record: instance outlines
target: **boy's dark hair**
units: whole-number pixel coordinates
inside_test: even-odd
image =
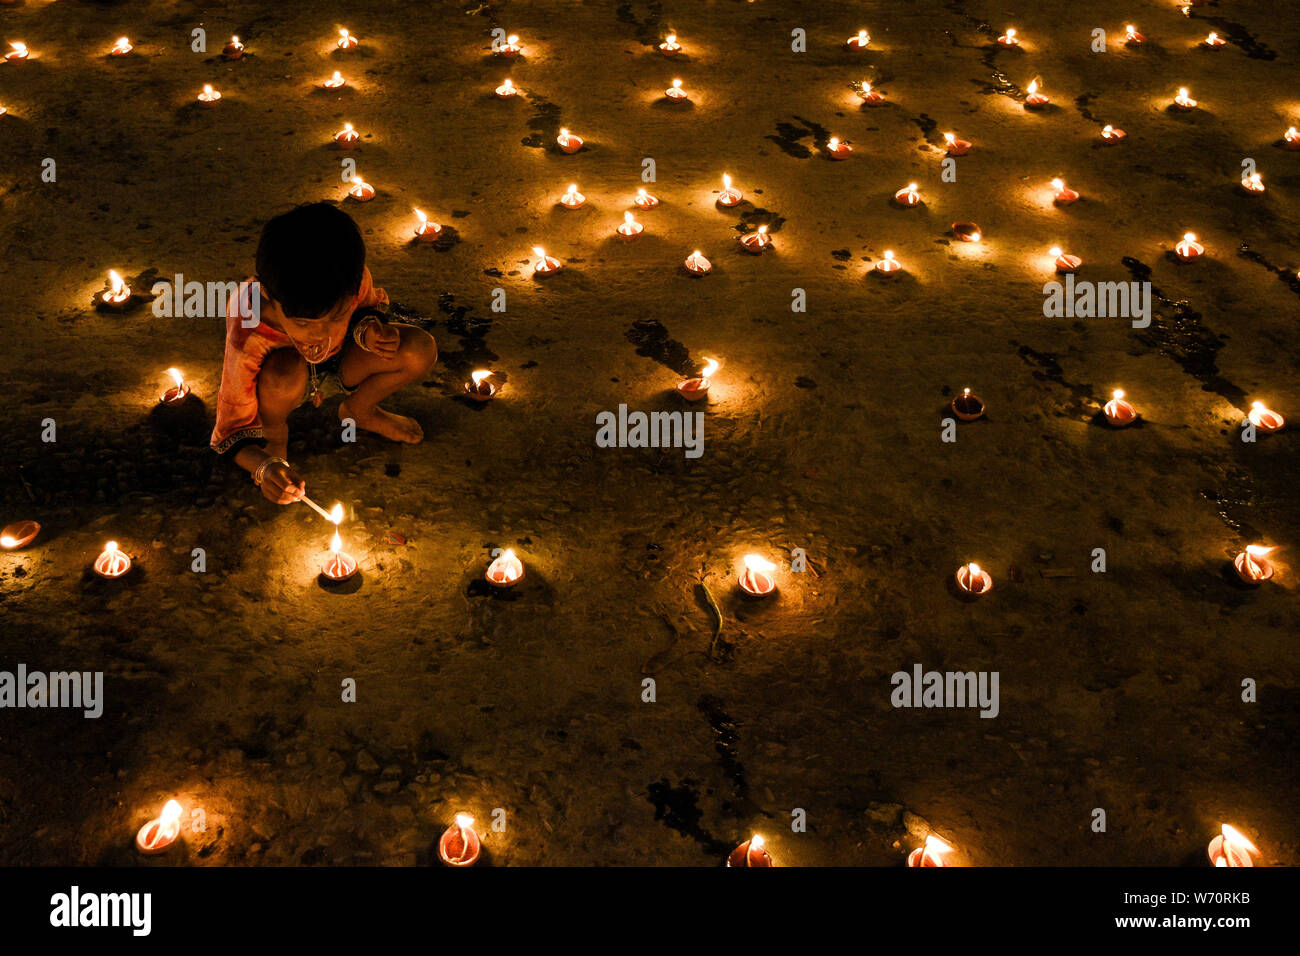
[[[359,228],[348,214],[325,201],[299,206],[268,221],[263,227],[256,254],[256,276],[268,293],[289,317],[309,319],[324,316],[345,297],[356,294],[360,288],[365,268],[365,247]]]

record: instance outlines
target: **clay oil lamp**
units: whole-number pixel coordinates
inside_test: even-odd
[[[903,270],[902,264],[895,257],[893,250],[884,250],[883,257],[874,264],[873,269],[875,273],[885,277],[891,277],[899,275]]]
[[[30,56],[30,52],[25,43],[19,42],[11,42],[9,51],[5,53],[4,58],[6,62],[13,63],[18,63],[28,59]]]
[[[131,55],[133,47],[128,38],[124,36],[117,39],[110,50],[109,55],[113,57],[125,57]]]
[[[507,78],[501,85],[495,88],[494,92],[495,96],[501,99],[507,99],[517,96],[519,91],[514,85],[511,79]]]
[[[669,34],[665,38],[657,47],[660,53],[667,56],[674,56],[681,52],[683,48],[677,41],[677,34]]]
[[[1067,205],[1072,204],[1080,198],[1080,194],[1076,191],[1067,187],[1063,180],[1058,178],[1051,181],[1051,185],[1053,189],[1053,202],[1058,205]]]
[[[348,191],[348,196],[358,202],[367,202],[373,199],[376,194],[375,188],[370,184],[362,179],[358,176],[354,175],[351,186]]]
[[[465,393],[468,397],[479,403],[487,402],[497,394],[497,388],[489,379],[492,375],[491,370],[477,370],[471,373],[471,381],[464,384]]]
[[[1060,274],[1074,274],[1083,263],[1080,257],[1064,253],[1060,247],[1052,247],[1049,251],[1049,255],[1052,259],[1052,264],[1055,271]]]
[[[414,231],[415,237],[419,240],[429,242],[435,241],[441,236],[442,228],[440,224],[429,220],[426,214],[420,209],[412,207],[417,219],[417,225]]]
[[[481,850],[481,840],[473,828],[474,818],[467,814],[461,813],[456,815],[454,824],[446,829],[439,840],[438,853],[442,862],[450,866],[459,867],[471,866],[478,860]]]
[[[340,583],[349,579],[356,573],[358,566],[356,560],[350,555],[342,550],[342,543],[340,534],[338,530],[338,522],[341,518],[341,509],[336,509],[335,530],[331,540],[330,549],[330,556],[322,563],[321,576],[331,583]]]
[[[945,133],[944,137],[946,145],[946,154],[951,157],[963,156],[968,154],[972,147],[972,143],[968,141],[957,139],[954,133]]]
[[[951,404],[952,411],[960,420],[967,422],[977,420],[985,414],[986,407],[982,399],[973,393],[970,388],[965,388],[962,394],[954,398]]]
[[[350,34],[348,30],[340,28],[336,44],[337,49],[344,51],[349,51],[357,48],[359,44],[358,38]]]
[[[522,48],[519,42],[520,38],[518,35],[508,35],[504,43],[497,52],[503,57],[509,59],[515,59],[521,54]]]
[[[976,223],[968,221],[959,221],[952,224],[951,230],[955,237],[964,242],[977,243],[981,241],[983,237],[982,231]]]
[[[741,844],[729,854],[726,864],[727,868],[738,867],[774,867],[773,859],[765,848],[765,841],[760,835],[754,834],[749,840]]]
[[[867,30],[863,29],[858,31],[858,33],[847,40],[846,44],[850,49],[863,50],[867,48],[870,42],[870,37]]]
[[[1131,25],[1126,25],[1124,42],[1126,46],[1133,47],[1142,45],[1146,43],[1146,37],[1138,32],[1135,26]]]
[[[565,154],[572,154],[577,152],[582,149],[584,141],[581,137],[571,133],[566,129],[562,128],[556,140],[558,146]]]
[[[566,209],[575,210],[582,207],[586,201],[586,197],[578,191],[576,184],[570,184],[567,190],[557,202]]]
[[[1210,32],[1201,42],[1204,47],[1213,50],[1217,50],[1224,46],[1226,42],[1215,32]]]
[[[678,394],[688,401],[695,402],[707,398],[712,376],[720,368],[720,363],[715,359],[706,357],[706,364],[698,376],[685,379],[678,383],[676,390]]]
[[[161,404],[174,406],[182,404],[192,392],[189,385],[185,383],[181,372],[175,368],[168,368],[167,373],[174,383],[162,393],[159,400]]]
[[[932,834],[928,834],[923,845],[912,850],[907,859],[907,867],[946,867],[945,855],[953,851],[953,847],[945,841]]]
[[[1039,78],[1035,77],[1029,84],[1026,90],[1027,94],[1024,104],[1024,109],[1036,110],[1045,108],[1050,102],[1050,98],[1041,92],[1041,86]]]
[[[634,199],[634,204],[643,211],[652,209],[659,205],[660,201],[657,197],[649,194],[645,188],[639,188]]]
[[[1300,151],[1300,130],[1293,126],[1287,129],[1283,137],[1283,143],[1286,149],[1294,151]]]
[[[772,241],[767,232],[768,225],[760,225],[755,232],[747,233],[739,237],[740,244],[744,250],[753,254],[759,254],[770,245]]]
[[[743,194],[732,185],[732,180],[729,174],[724,173],[722,177],[723,189],[717,199],[716,204],[723,207],[734,207],[740,204],[743,200]]]
[[[1179,88],[1172,104],[1178,109],[1184,111],[1190,111],[1198,107],[1198,101],[1191,97],[1188,88]]]
[[[848,158],[853,152],[852,147],[848,144],[843,142],[836,137],[831,137],[828,141],[826,147],[827,155],[833,160],[843,160]]]
[[[532,251],[538,256],[538,260],[533,264],[534,276],[547,276],[552,275],[562,270],[563,264],[556,258],[547,255],[542,247],[533,247]]]
[[[1008,28],[1004,34],[1000,35],[997,39],[998,44],[1007,48],[1018,47],[1020,42],[1018,38],[1016,29],[1012,28]]]
[[[1197,236],[1193,233],[1189,232],[1184,234],[1183,239],[1175,245],[1175,253],[1182,262],[1193,262],[1205,253],[1205,247],[1197,241]]]
[[[687,257],[683,264],[686,271],[693,276],[701,276],[706,275],[712,270],[712,265],[710,261],[702,255],[699,250],[694,250],[691,255]]]
[[[24,520],[6,526],[0,533],[0,549],[7,550],[15,550],[23,548],[34,540],[41,528],[40,524],[34,521]]]
[[[1262,181],[1262,177],[1260,173],[1256,172],[1242,179],[1240,185],[1242,190],[1246,195],[1253,196],[1259,196],[1263,195],[1265,191],[1265,187]]]
[[[958,568],[955,576],[956,584],[962,592],[975,596],[983,595],[993,588],[993,581],[988,572],[972,561]]]
[[[97,305],[110,310],[119,310],[129,305],[132,294],[130,287],[123,279],[119,273],[114,270],[109,270],[109,289],[100,294]]]
[[[760,598],[772,594],[776,589],[776,583],[772,572],[776,571],[776,565],[757,554],[746,554],[743,560],[744,568],[738,579],[738,584],[745,597]]]
[[[492,561],[485,572],[485,579],[490,585],[500,588],[507,588],[515,586],[523,579],[525,572],[523,563],[515,554],[512,549],[507,549]]]
[[[1207,854],[1214,867],[1254,867],[1253,857],[1261,853],[1250,840],[1230,825],[1224,824],[1221,827],[1221,834],[1210,841],[1207,848]]]
[[[919,194],[917,183],[911,183],[896,192],[893,197],[894,204],[903,208],[913,208],[922,205],[922,200]]]
[[[197,95],[197,101],[201,107],[210,109],[218,105],[222,98],[222,94],[218,91],[210,84],[204,84],[202,91]]]
[[[1125,400],[1125,392],[1121,389],[1115,389],[1112,394],[1112,399],[1104,404],[1103,411],[1107,422],[1113,427],[1119,428],[1129,426],[1139,418],[1138,413],[1134,406]]]
[[[231,40],[223,47],[222,54],[223,58],[230,60],[237,60],[243,58],[245,51],[245,46],[237,36],[232,36]]]
[[[1274,574],[1274,569],[1268,557],[1276,548],[1257,545],[1249,545],[1234,558],[1233,564],[1236,572],[1243,582],[1254,585],[1270,580]]]
[[[333,75],[328,79],[321,82],[320,87],[323,89],[338,89],[346,86],[346,80],[339,71],[334,71]]]
[[[101,577],[111,580],[122,577],[130,570],[132,563],[130,556],[119,550],[117,543],[113,540],[106,543],[104,551],[98,555],[92,566],[95,573]]]
[[[349,149],[356,145],[360,138],[358,134],[351,123],[345,123],[343,129],[339,131],[334,135],[333,140],[340,148]]]
[[[863,79],[858,90],[858,95],[864,105],[872,107],[879,106],[885,102],[885,96],[872,88],[872,85]]]
[[[1248,416],[1248,421],[1261,433],[1272,433],[1279,430],[1286,424],[1282,415],[1270,409],[1262,401],[1253,401]]]
[[[633,213],[629,212],[624,212],[624,222],[617,227],[616,231],[620,238],[630,241],[635,239],[640,236],[644,228],[643,225],[635,220]]]
[[[164,806],[158,818],[149,821],[140,828],[135,837],[135,844],[138,851],[147,855],[157,855],[167,850],[179,837],[181,828],[180,819],[182,812],[182,807],[175,799],[169,799]]]
[[[1116,128],[1111,125],[1105,125],[1101,132],[1100,137],[1104,145],[1116,145],[1123,141],[1127,135],[1124,130]]]
[[[682,87],[682,81],[679,79],[674,79],[671,86],[665,92],[665,98],[674,103],[683,104],[689,102],[689,97],[686,91]]]

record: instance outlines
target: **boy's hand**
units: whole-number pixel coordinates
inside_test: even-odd
[[[400,330],[395,326],[379,321],[373,321],[366,329],[364,335],[366,349],[384,359],[392,359],[396,357],[401,339]]]
[[[264,473],[261,488],[264,497],[276,504],[285,505],[299,501],[305,493],[305,480],[292,468],[278,462],[269,466]]]

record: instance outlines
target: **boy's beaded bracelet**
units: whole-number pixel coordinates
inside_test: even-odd
[[[260,486],[264,479],[267,469],[272,465],[277,463],[285,465],[287,469],[290,465],[285,459],[277,457],[273,457],[267,459],[260,463],[254,471],[252,477],[254,484]]]

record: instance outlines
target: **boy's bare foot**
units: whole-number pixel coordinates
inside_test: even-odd
[[[360,428],[376,433],[393,441],[412,444],[420,443],[424,437],[421,426],[412,418],[395,414],[376,406],[366,413],[358,414],[350,409],[345,399],[339,406],[339,419],[352,418]]]

